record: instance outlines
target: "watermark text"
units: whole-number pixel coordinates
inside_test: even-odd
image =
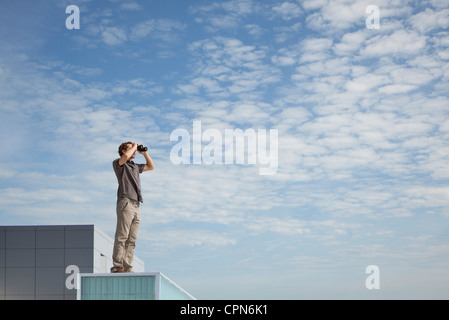
[[[380,289],[380,270],[378,266],[374,265],[370,265],[366,267],[365,273],[370,274],[367,278],[365,282],[365,285],[368,290],[376,289]]]
[[[375,5],[370,5],[366,7],[365,13],[370,15],[366,18],[366,28],[369,29],[380,29],[380,14],[379,7]]]
[[[244,131],[241,129],[224,129],[224,137],[219,129],[207,129],[202,132],[201,121],[195,120],[193,123],[192,138],[188,130],[180,128],[173,130],[170,136],[170,141],[178,141],[178,143],[172,147],[170,154],[170,159],[173,164],[204,164],[208,165],[215,164],[259,164],[259,175],[272,175],[278,172],[278,129],[272,129],[268,130],[269,142],[267,146],[267,129],[247,129]],[[204,147],[203,142],[208,142]]]
[[[75,29],[80,29],[80,11],[78,6],[74,5],[70,5],[66,7],[66,14],[70,14],[71,15],[66,18],[65,26],[66,24],[66,28],[70,30]]]
[[[80,272],[78,266],[74,265],[70,265],[66,267],[65,273],[68,274],[69,274],[66,279],[65,284],[66,288],[69,290],[75,289],[79,289],[78,284],[78,275]]]

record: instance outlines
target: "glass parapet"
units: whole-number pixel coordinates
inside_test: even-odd
[[[82,300],[156,300],[155,280],[156,276],[129,276],[125,277],[115,276],[92,276],[90,277],[81,277],[81,296]]]
[[[193,297],[178,286],[169,279],[163,275],[161,275],[160,286],[161,286],[160,295],[160,300],[191,300]]]
[[[184,300],[195,299],[192,296],[161,273],[142,273],[120,274],[101,274],[93,273],[91,274],[80,274],[78,279],[79,285],[77,298],[80,300]]]

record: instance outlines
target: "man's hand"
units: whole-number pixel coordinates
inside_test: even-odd
[[[147,152],[148,151],[139,151],[138,149],[139,145],[137,143],[137,151],[138,153],[143,155],[143,154]]]
[[[136,150],[137,150],[138,144],[139,143],[135,142],[132,144],[128,144],[128,147],[119,160],[119,165],[122,166],[130,159],[134,158]]]
[[[143,170],[144,171],[154,170],[155,167],[152,159],[149,155],[147,151],[143,151],[143,152],[137,150],[137,149],[139,145],[136,141],[132,144],[128,144],[128,147],[119,160],[119,165],[122,166],[129,160],[135,158],[135,153],[136,151],[144,156],[146,160],[146,162],[145,166]]]
[[[147,171],[154,170],[155,166],[153,161],[151,157],[150,156],[147,151],[141,152],[140,151],[138,152],[145,156],[146,161],[145,168],[144,166],[143,172]]]

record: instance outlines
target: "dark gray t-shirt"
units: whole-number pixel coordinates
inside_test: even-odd
[[[118,182],[117,201],[124,197],[133,200],[138,201],[143,203],[143,200],[141,192],[140,178],[139,174],[142,173],[145,166],[144,164],[136,164],[132,161],[128,161],[122,166],[119,165],[119,159],[113,160],[113,166]]]

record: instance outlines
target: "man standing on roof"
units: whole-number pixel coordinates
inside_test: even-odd
[[[113,167],[118,181],[117,202],[116,212],[117,214],[117,221],[113,253],[113,266],[111,269],[111,273],[132,272],[132,264],[137,237],[140,224],[140,203],[143,203],[140,180],[140,173],[147,171],[154,170],[154,165],[153,161],[145,149],[138,149],[139,143],[126,142],[119,145],[118,152],[121,157],[113,161]],[[135,157],[136,151],[143,155],[146,160],[146,164],[136,164],[132,161]]]

